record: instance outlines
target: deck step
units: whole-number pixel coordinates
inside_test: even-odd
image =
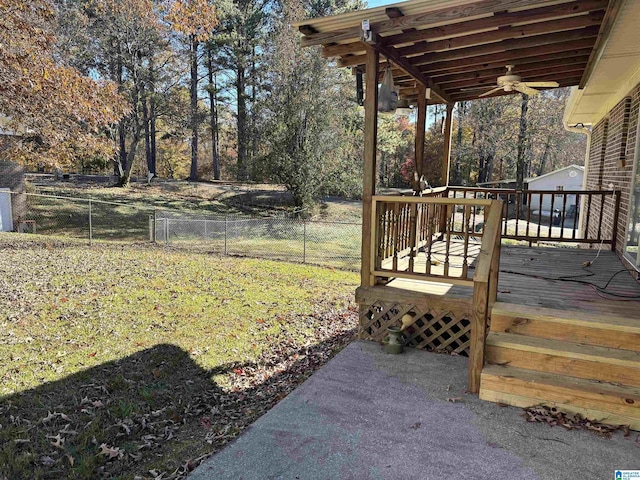
[[[492,307],[490,328],[492,332],[503,332],[607,347],[629,350],[640,351],[640,320],[603,314],[585,313],[577,311],[566,311],[536,307],[535,309],[522,305],[498,302]]]
[[[541,338],[501,332],[490,332],[486,341],[486,360],[488,364],[508,366],[593,380],[640,387],[640,352]]]
[[[487,365],[482,371],[480,394],[481,399],[525,408],[540,405],[555,407],[559,410],[571,413],[579,413],[586,418],[616,425],[628,425],[635,430],[640,430],[640,388],[592,381],[575,377],[528,370],[509,366]]]

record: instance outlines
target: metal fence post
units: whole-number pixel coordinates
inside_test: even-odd
[[[92,221],[92,201],[90,200],[88,201],[89,213],[89,244],[92,245],[93,240]]]
[[[306,221],[303,221],[303,263],[306,263]]]
[[[165,244],[168,245],[169,243],[169,228],[168,223],[169,225],[169,219],[167,218],[163,219],[165,220]]]
[[[224,254],[227,255],[227,225],[228,219],[227,215],[225,215],[225,219],[224,238]]]
[[[154,208],[153,215],[153,219],[152,242],[155,243],[156,243],[157,237],[157,213],[155,209]]]

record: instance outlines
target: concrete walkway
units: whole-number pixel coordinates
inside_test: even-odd
[[[640,446],[636,444],[637,432],[626,438],[619,431],[611,440],[589,433],[525,422],[520,409],[480,401],[476,395],[466,394],[467,358],[441,355],[411,349],[401,356],[386,355],[379,344],[355,341],[252,426],[236,440],[193,472],[189,480],[346,479],[398,479],[407,480],[480,479],[555,480],[564,479],[597,480],[614,479],[615,469],[640,469]]]

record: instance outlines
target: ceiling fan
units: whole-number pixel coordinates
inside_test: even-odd
[[[553,81],[545,82],[522,82],[520,76],[512,72],[514,65],[506,65],[507,71],[505,75],[497,77],[497,87],[484,93],[479,95],[480,98],[500,91],[511,92],[515,90],[528,95],[535,95],[541,92],[531,87],[546,88],[553,88],[559,86],[558,82]]]

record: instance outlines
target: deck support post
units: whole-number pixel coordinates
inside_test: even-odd
[[[450,162],[451,154],[452,134],[453,104],[446,104],[446,116],[443,131],[444,141],[444,145],[441,169],[441,186],[448,186],[449,184]]]
[[[421,190],[420,180],[424,172],[423,166],[424,158],[425,137],[427,108],[426,87],[420,83],[417,88],[418,92],[417,117],[416,122],[415,145],[415,166],[416,178],[414,178],[414,189],[418,194]]]
[[[484,363],[484,347],[486,335],[486,330],[488,310],[489,290],[489,286],[488,282],[482,281],[474,281],[473,306],[473,310],[469,351],[468,390],[471,393],[478,393],[480,388],[480,378]]]
[[[365,106],[364,143],[363,189],[362,232],[361,263],[361,286],[373,286],[376,278],[371,274],[372,270],[371,258],[374,246],[372,240],[374,231],[372,217],[372,198],[375,193],[377,139],[377,120],[378,86],[379,54],[373,47],[367,46],[366,76],[365,83]]]

